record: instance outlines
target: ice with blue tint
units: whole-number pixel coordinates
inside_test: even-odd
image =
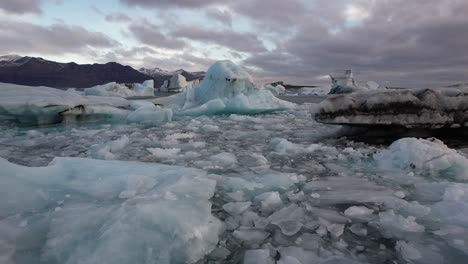
[[[408,172],[415,172],[434,177],[449,178],[456,180],[463,181],[468,181],[468,159],[457,151],[449,148],[441,141],[434,138],[428,139],[404,138],[394,142],[387,150],[374,155],[379,167],[386,169],[390,169],[395,168],[402,169]]]
[[[122,262],[142,263],[156,255],[166,259],[176,247],[197,256],[198,263],[329,263],[466,263],[468,258],[468,186],[459,172],[468,149],[448,147],[454,142],[403,138],[390,146],[374,145],[336,137],[340,128],[316,123],[310,115],[311,104],[299,104],[293,108],[254,116],[233,114],[222,115],[178,116],[170,122],[157,126],[138,125],[133,123],[91,124],[77,126],[23,127],[0,127],[0,155],[11,162],[1,164],[0,176],[12,166],[20,171],[33,171],[36,176],[47,175],[46,180],[55,175],[50,168],[64,163],[55,185],[40,184],[34,181],[19,181],[17,177],[3,177],[0,186],[9,186],[0,196],[0,211],[9,213],[0,217],[0,258],[18,263],[66,263],[67,255],[71,264],[84,255],[84,262],[100,261],[108,255],[111,262],[125,252]],[[48,167],[42,167],[59,156],[85,158],[86,162],[75,168],[68,163],[54,162]],[[162,185],[168,178],[182,188],[182,192],[170,191]],[[132,101],[129,109],[151,106],[146,102]],[[162,234],[169,235],[175,242],[159,244]],[[97,164],[110,164],[92,176]],[[179,168],[169,177],[165,168]],[[122,161],[90,161],[89,158]],[[135,168],[135,174],[124,170],[128,167]],[[37,167],[26,168],[11,163]],[[207,235],[204,227],[211,227]],[[141,238],[133,240],[132,234]],[[221,221],[224,228],[219,231]]]
[[[154,80],[148,80],[142,83],[134,83],[132,89],[128,88],[126,85],[117,83],[116,82],[112,82],[105,84],[99,85],[84,89],[83,92],[84,95],[100,96],[121,97],[127,97],[150,96],[154,96]]]
[[[193,116],[204,115],[231,113],[252,114],[282,110],[294,107],[294,104],[275,97],[268,89],[256,87],[250,75],[243,69],[232,62],[227,60],[214,63],[208,70],[203,81],[196,87],[179,94],[164,98],[157,98],[154,102],[173,109],[176,115],[189,115]]]
[[[172,111],[169,109],[164,109],[150,102],[144,101],[131,101],[118,97],[96,96],[83,96],[77,93],[46,87],[34,87],[0,83],[0,122],[5,117],[7,121],[29,125],[43,125],[59,123],[69,124],[83,121],[90,122],[102,122],[102,121],[123,123],[127,122],[148,125],[160,125],[172,120]],[[145,82],[141,89],[146,89],[152,82]]]
[[[218,242],[218,237],[223,228],[222,223],[211,214],[211,204],[209,200],[214,194],[216,182],[200,170],[166,165],[119,161],[104,161],[75,158],[56,158],[46,167],[23,167],[1,159],[0,189],[0,248],[2,263],[49,263],[194,263],[213,250]]]

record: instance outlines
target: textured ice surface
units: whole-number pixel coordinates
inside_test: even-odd
[[[148,80],[140,84],[141,83],[137,83],[133,84],[133,89],[128,88],[126,85],[113,82],[84,89],[83,92],[84,95],[103,96],[125,97],[146,96],[154,96],[154,80]]]
[[[467,88],[446,88],[442,89],[414,89],[392,90],[383,90],[355,93],[343,95],[332,96],[320,103],[318,110],[315,114],[315,119],[321,122],[332,124],[361,125],[395,125],[407,127],[439,128],[442,127],[462,127],[468,125],[468,102],[467,98],[468,92]]]
[[[74,158],[55,158],[48,167],[23,167],[1,159],[0,190],[0,254],[5,263],[33,263],[21,259],[33,258],[38,263],[192,263],[202,258],[216,247],[222,223],[211,215],[211,203],[208,199],[213,196],[216,183],[200,170],[165,165],[118,161],[104,161]]]
[[[0,83],[0,124],[4,119],[8,123],[13,122],[28,125],[43,125],[59,123],[71,124],[81,121],[95,122],[102,121],[138,123],[146,125],[159,125],[172,120],[172,111],[169,109],[164,109],[150,102],[144,101],[129,101],[118,97],[96,96],[83,96],[77,93],[46,87],[34,87]],[[145,82],[139,86],[137,85],[134,89],[145,91],[153,82]],[[129,89],[125,87],[121,89]]]
[[[391,153],[393,147],[375,146],[336,138],[338,128],[317,123],[310,117],[308,104],[283,111],[252,116],[234,114],[192,117],[176,116],[172,122],[157,126],[124,123],[104,124],[99,123],[76,126],[24,127],[0,126],[0,156],[14,163],[31,166],[45,166],[56,156],[69,157],[96,158],[98,152],[105,158],[132,161],[144,161],[137,167],[158,166],[151,163],[183,166],[186,173],[177,173],[175,177],[188,177],[199,172],[216,184],[213,197],[201,199],[212,206],[195,212],[188,208],[172,204],[177,202],[190,203],[200,199],[181,199],[179,194],[162,196],[173,208],[184,212],[180,222],[166,219],[168,224],[185,223],[194,217],[186,214],[199,212],[221,220],[224,226],[210,252],[201,253],[200,263],[241,263],[249,260],[258,263],[402,263],[466,263],[468,254],[468,211],[468,186],[458,179],[440,174],[430,177],[426,171],[404,167],[381,167],[375,158],[382,153]],[[49,231],[50,219],[60,219],[61,223],[74,223],[65,228],[65,224],[56,227],[54,232],[71,234],[70,241],[82,239],[71,231],[80,229],[85,237],[92,228],[83,227],[79,216],[94,213],[97,224],[106,215],[102,231],[117,230],[113,221],[121,211],[122,228],[127,227],[136,211],[129,210],[128,200],[136,201],[145,191],[140,182],[149,188],[159,188],[152,177],[141,179],[148,174],[133,174],[118,186],[124,186],[107,200],[93,198],[78,204],[70,203],[81,197],[77,192],[58,193],[43,189],[28,189],[29,183],[15,189],[16,204],[10,204],[11,216],[1,218],[1,237],[16,237],[18,247],[4,246],[1,257],[15,256],[16,263],[35,263],[49,237],[58,238]],[[111,236],[112,232],[105,232],[101,246],[90,245],[102,252],[121,242],[122,234]],[[148,228],[145,221],[135,233],[152,242],[154,229]],[[110,178],[104,172],[102,178],[87,185],[99,193],[106,191],[99,183]],[[30,214],[16,213],[14,208],[45,208]],[[272,211],[262,210],[262,201],[276,201]],[[146,251],[143,256],[154,256],[156,251],[167,248],[165,242],[164,247]],[[130,256],[135,253],[129,248],[140,245],[138,240],[125,249]],[[422,258],[407,261],[417,249]],[[55,251],[57,256],[49,255],[44,261],[62,256],[64,251]],[[186,188],[199,188],[191,181],[187,181]],[[71,205],[83,211],[70,213]],[[149,207],[154,200],[140,201]],[[79,171],[86,172],[89,166],[81,166]],[[148,210],[148,217],[154,218],[153,210]],[[151,173],[160,174],[160,169],[151,169]],[[187,233],[191,226],[179,229]],[[9,183],[2,182],[2,186],[14,186]],[[275,140],[285,145],[272,144]],[[447,150],[437,144],[433,147]],[[83,245],[79,250],[88,250]]]
[[[398,168],[408,172],[414,171],[428,176],[444,178],[450,178],[455,180],[464,181],[468,180],[468,159],[457,151],[449,148],[441,141],[434,138],[428,139],[404,138],[396,141],[386,150],[374,155],[374,157],[381,168],[386,169]]]
[[[209,68],[203,81],[196,88],[187,90],[185,92],[168,97],[155,99],[154,102],[173,109],[176,115],[189,115],[193,116],[204,115],[228,113],[233,113],[252,114],[292,108],[294,104],[277,98],[267,89],[256,87],[250,75],[243,69],[230,61],[218,61]]]
[[[275,85],[268,84],[264,86],[264,89],[266,89],[270,91],[273,95],[277,96],[285,94],[286,90],[285,87],[279,84]]]

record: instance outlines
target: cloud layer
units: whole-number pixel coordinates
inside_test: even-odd
[[[112,12],[106,12],[106,7],[100,7],[102,22],[119,29],[120,35],[109,35],[106,30],[95,30],[94,21],[85,21],[79,25],[68,23],[65,10],[61,22],[50,25],[38,24],[17,19],[11,15],[0,21],[0,52],[58,54],[75,51],[85,56],[87,51],[98,55],[97,61],[112,59],[135,66],[181,68],[204,70],[210,62],[220,59],[231,59],[247,67],[263,78],[307,84],[312,84],[323,81],[323,76],[334,71],[351,68],[361,80],[373,80],[393,86],[436,86],[468,81],[468,15],[468,2],[461,0],[419,0],[415,1],[397,0],[273,0],[269,1],[255,0],[195,0],[191,1],[173,0],[152,1],[148,0],[114,0]],[[0,2],[0,8],[6,14],[34,14],[45,18],[49,15],[40,0],[6,0]]]

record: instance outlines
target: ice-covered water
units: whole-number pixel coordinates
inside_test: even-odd
[[[10,126],[0,128],[0,157],[5,158],[0,173],[0,195],[3,199],[0,215],[0,263],[7,263],[166,263],[195,262],[204,263],[468,263],[468,184],[464,183],[463,164],[466,159],[462,154],[438,144],[424,141],[410,141],[414,154],[406,154],[405,142],[392,146],[374,146],[335,137],[341,128],[316,123],[309,113],[314,104],[306,103],[285,111],[258,115],[225,115],[190,117],[179,116],[161,126],[134,124],[87,124],[21,128]],[[430,147],[441,150],[435,156],[419,154],[431,151]],[[47,166],[56,157],[74,157],[87,159],[60,159]],[[414,157],[412,162],[403,163],[398,157]],[[19,168],[11,163],[41,168]],[[456,164],[457,178],[449,173]],[[7,204],[8,198],[17,204]],[[96,160],[115,160],[110,163]],[[41,175],[48,180],[37,180]]]

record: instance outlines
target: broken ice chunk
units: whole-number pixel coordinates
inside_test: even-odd
[[[233,232],[233,236],[240,241],[247,245],[258,245],[262,243],[268,236],[267,232],[255,229],[244,228],[240,227],[242,228]]]
[[[367,236],[368,233],[367,228],[364,224],[354,224],[350,226],[350,231],[355,234],[359,236],[363,237]]]
[[[258,249],[254,250],[247,250],[245,253],[244,257],[243,264],[273,264],[276,262],[270,257],[270,253],[268,249]]]
[[[260,202],[261,207],[261,211],[266,214],[267,214],[282,206],[282,201],[278,192],[266,192],[264,193],[259,195],[255,197],[255,201]]]
[[[240,215],[241,214],[249,208],[251,204],[251,202],[232,202],[224,205],[223,204],[223,209],[230,214],[234,216],[236,215]]]
[[[344,213],[345,215],[353,220],[367,222],[371,220],[373,212],[375,212],[371,209],[366,208],[368,207],[362,206],[352,206],[345,210]]]
[[[287,219],[288,220],[281,220],[277,222],[276,223],[276,224],[280,229],[283,234],[287,236],[291,236],[296,234],[300,230],[303,225],[302,223],[295,220],[291,220]]]
[[[383,212],[379,213],[379,220],[378,224],[383,230],[384,234],[388,237],[404,238],[408,238],[408,236],[424,232],[425,231],[425,227],[419,224],[415,220],[417,219],[413,216],[409,216],[406,218],[400,215],[396,215],[393,210]]]

